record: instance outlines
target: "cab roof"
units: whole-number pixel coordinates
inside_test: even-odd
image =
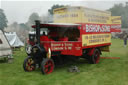
[[[44,24],[40,24],[40,28],[46,27],[44,28],[53,27],[76,27],[81,26],[81,24],[77,24],[67,23],[48,23]],[[37,26],[33,25],[32,28],[35,28]]]

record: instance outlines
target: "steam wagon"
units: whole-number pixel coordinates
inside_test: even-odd
[[[36,69],[36,65],[39,65],[43,74],[48,74],[52,72],[53,72],[55,66],[56,60],[57,59],[61,60],[61,57],[64,56],[73,56],[73,58],[86,58],[89,62],[93,64],[97,64],[99,62],[101,53],[103,51],[109,51],[109,47],[111,44],[111,39],[110,26],[108,25],[89,24],[71,24],[65,23],[67,24],[61,23],[56,23],[40,24],[40,21],[36,21],[36,24],[31,27],[33,27],[35,31],[35,35],[33,39],[29,39],[29,44],[31,45],[30,52],[28,52],[28,57],[24,60],[23,67],[25,71],[32,71]],[[42,32],[44,33],[41,33]]]
[[[72,59],[84,58],[88,60],[91,64],[96,64],[98,63],[100,59],[100,55],[101,55],[103,51],[107,52],[109,51],[109,47],[111,44],[111,31],[112,25],[111,14],[110,12],[93,9],[88,8],[84,7],[65,7],[61,8],[58,8],[53,11],[54,15],[54,23],[41,24],[40,21],[36,21],[36,24],[32,26],[35,31],[34,30],[34,35],[30,34],[29,38],[29,42],[28,40],[30,46],[27,48],[27,52],[28,56],[24,61],[23,67],[25,71],[34,71],[37,65],[40,67],[43,74],[47,74],[52,73],[56,64],[56,63],[63,62],[66,57],[71,57],[72,55]],[[117,20],[116,23],[117,24],[113,23],[114,27],[113,28],[118,26],[118,32],[120,29],[120,23],[122,22],[117,23]],[[115,17],[112,19],[116,20]],[[118,15],[116,18],[119,18]]]

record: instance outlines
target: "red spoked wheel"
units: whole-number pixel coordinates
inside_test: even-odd
[[[100,57],[100,51],[97,49],[95,49],[93,55],[89,57],[91,57],[91,60],[90,60],[92,64],[95,64],[99,63]]]
[[[36,66],[35,62],[34,61],[33,57],[28,57],[24,60],[23,67],[25,71],[31,71],[35,70]]]
[[[43,74],[51,74],[49,73],[53,72],[54,68],[54,61],[51,59],[46,59],[48,58],[44,59],[43,60],[41,64],[41,70]]]
[[[100,53],[98,49],[95,51],[94,59],[95,63],[95,64],[99,63],[100,57]]]

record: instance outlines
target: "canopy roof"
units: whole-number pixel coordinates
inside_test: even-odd
[[[81,26],[81,24],[77,24],[67,23],[48,23],[44,24],[40,24],[40,28],[44,28],[45,26],[45,28],[54,27],[76,27]],[[32,27],[35,28],[37,26],[33,25]]]

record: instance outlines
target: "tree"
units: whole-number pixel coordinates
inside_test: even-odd
[[[17,27],[18,29],[18,23],[17,22],[13,22],[11,25],[12,27],[16,29]]]
[[[30,15],[28,21],[24,24],[28,27],[25,27],[29,30],[33,30],[31,28],[31,26],[35,24],[35,20],[40,20],[40,18],[38,14],[39,13],[34,13],[36,12],[33,13]]]
[[[120,4],[116,4],[111,8],[108,10],[111,11],[113,17],[114,16],[121,16],[122,24],[122,28],[128,28],[128,7],[127,2],[125,6],[121,3]]]
[[[108,9],[111,11],[113,17],[114,16],[121,16],[124,12],[125,11],[122,3],[118,4],[115,4],[112,8]]]
[[[6,26],[7,28],[7,23],[8,21],[5,15],[3,10],[1,8],[0,11],[0,30],[2,30],[3,31]]]
[[[19,24],[20,29],[28,30],[28,32],[30,28],[26,25],[26,24],[23,23]]]
[[[40,18],[38,14],[39,13],[32,13],[29,18],[28,23],[31,24],[35,24],[35,20],[39,20]]]

